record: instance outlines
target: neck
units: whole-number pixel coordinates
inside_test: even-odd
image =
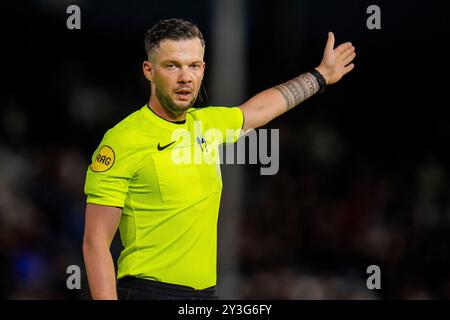
[[[180,113],[174,113],[163,106],[161,104],[158,100],[154,95],[151,95],[148,105],[153,111],[155,113],[162,118],[168,121],[173,122],[184,121],[186,118],[186,112],[184,111]]]

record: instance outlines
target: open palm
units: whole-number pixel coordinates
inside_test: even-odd
[[[340,80],[344,75],[351,71],[354,67],[353,61],[356,55],[355,51],[355,47],[349,42],[344,43],[335,48],[334,49],[335,40],[333,32],[329,32],[327,41],[322,60],[320,64],[316,69],[324,76],[326,80],[328,85],[333,84]]]

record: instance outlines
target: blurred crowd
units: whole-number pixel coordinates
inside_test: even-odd
[[[357,154],[349,153],[350,148],[337,132],[324,125],[311,123],[302,128],[281,128],[280,172],[276,176],[260,177],[252,174],[253,178],[247,189],[252,191],[252,203],[248,203],[241,234],[241,266],[245,285],[242,292],[242,298],[307,299],[450,299],[450,195],[447,170],[441,161],[433,156],[427,157],[410,171],[404,168],[381,169],[369,158],[359,159]],[[381,290],[368,290],[366,282],[371,274],[366,271],[370,265],[379,265],[381,273]],[[299,141],[295,146],[288,141]]]
[[[238,299],[450,299],[450,216],[448,179],[446,168],[437,158],[431,157],[420,163],[410,173],[398,167],[394,170],[380,169],[368,159],[363,160],[348,152],[349,147],[337,132],[323,124],[311,123],[303,127],[292,127],[287,124],[280,128],[280,171],[274,176],[259,176],[259,169],[253,165],[246,168],[246,202],[239,234],[240,288]],[[68,265],[78,265],[84,271],[81,251],[85,200],[83,192],[84,176],[90,157],[80,148],[62,146],[40,149],[30,147],[20,149],[1,144],[0,156],[0,297],[10,299],[84,299],[89,297],[84,272],[82,290],[67,290],[66,283]],[[366,281],[370,275],[366,272],[369,265],[378,265],[381,271],[381,290],[367,290]],[[290,142],[294,136],[301,137],[295,147]],[[116,244],[115,255],[121,247]]]
[[[354,73],[339,85],[284,116],[268,126],[280,129],[280,171],[274,176],[261,176],[257,165],[245,165],[245,201],[239,227],[238,254],[239,261],[237,298],[252,299],[450,299],[450,202],[447,116],[439,108],[438,93],[447,90],[432,72],[441,68],[427,68],[427,77],[419,78],[412,89],[408,80],[401,89],[400,75],[407,79],[417,72],[417,60],[446,61],[442,41],[434,41],[431,32],[444,25],[445,19],[435,19],[432,6],[417,5],[415,9],[422,24],[408,24],[407,31],[387,19],[387,28],[368,36],[361,13],[365,12],[364,2],[345,6],[329,0],[326,14],[322,2],[276,1],[248,1],[248,53],[248,95],[285,81],[319,62],[326,33],[331,28],[342,38],[354,40],[360,53]],[[89,295],[81,251],[84,221],[84,178],[91,157],[105,130],[146,102],[148,89],[140,71],[143,57],[143,30],[159,18],[169,16],[190,17],[202,27],[208,43],[220,40],[210,39],[208,1],[195,1],[195,5],[178,0],[164,7],[153,3],[125,6],[108,2],[83,2],[82,30],[75,32],[66,30],[66,5],[62,2],[32,1],[28,8],[21,2],[8,3],[17,10],[5,18],[10,30],[5,36],[5,95],[0,111],[0,299],[88,299]],[[82,290],[68,290],[66,283],[70,264],[81,267]],[[366,285],[370,265],[378,265],[381,272],[381,290],[369,290]],[[417,42],[427,50],[404,53],[403,48]],[[116,236],[113,246],[114,258],[119,254],[120,244]],[[398,6],[398,13],[411,14],[411,10]],[[395,70],[396,74],[386,76],[386,70]]]
[[[87,160],[80,150],[61,147],[44,150],[14,150],[2,145],[0,149],[0,275],[0,297],[10,299],[63,299],[83,296],[86,292],[69,291],[66,286],[68,265],[77,265],[82,267],[81,247],[84,218],[84,198],[83,191],[84,177],[83,173],[87,166]]]

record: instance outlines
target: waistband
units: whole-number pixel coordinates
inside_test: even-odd
[[[117,283],[118,286],[141,290],[145,291],[149,291],[157,293],[164,294],[183,296],[189,297],[190,296],[216,296],[217,292],[215,286],[199,290],[193,288],[188,286],[174,284],[139,278],[130,276],[126,276],[119,279]]]

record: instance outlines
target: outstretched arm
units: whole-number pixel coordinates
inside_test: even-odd
[[[291,80],[259,93],[240,106],[243,113],[245,121],[244,126],[244,132],[250,129],[262,126],[299,104],[319,91],[319,82],[313,74],[306,72]],[[356,55],[354,46],[349,42],[344,43],[334,48],[335,41],[333,32],[329,32],[326,46],[324,51],[323,58],[319,66],[315,68],[323,77],[328,85],[335,83],[354,68],[354,64],[352,62]]]

